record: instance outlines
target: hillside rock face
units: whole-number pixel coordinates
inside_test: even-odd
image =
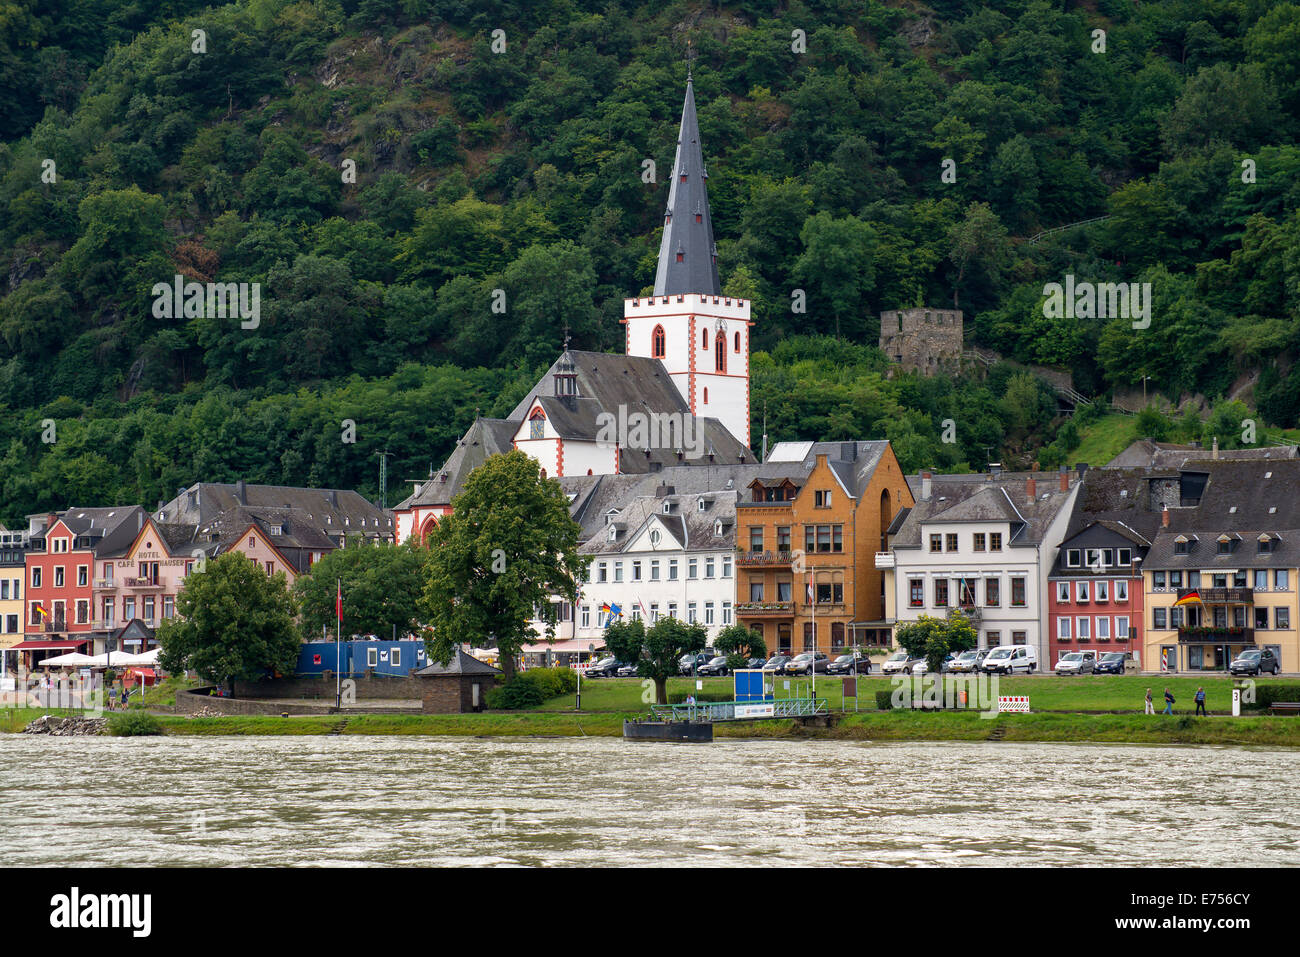
[[[98,735],[105,732],[107,718],[69,717],[59,717],[51,715],[44,715],[32,721],[25,729],[23,733],[32,734],[48,734],[56,736]]]

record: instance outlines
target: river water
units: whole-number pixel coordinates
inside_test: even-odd
[[[62,738],[3,734],[0,738],[0,859],[9,865],[540,865],[1202,865],[1291,865],[1300,861],[1300,811],[1292,797],[1300,772],[1300,751],[1235,748],[1035,744],[718,741],[710,745],[671,745],[610,739],[388,737]]]

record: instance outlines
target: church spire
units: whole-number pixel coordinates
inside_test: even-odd
[[[719,295],[721,291],[706,185],[706,175],[699,134],[692,80],[688,75],[685,98],[653,293],[659,296],[689,293]]]

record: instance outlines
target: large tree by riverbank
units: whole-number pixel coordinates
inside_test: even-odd
[[[472,472],[453,504],[453,513],[442,519],[431,536],[427,576],[422,598],[422,618],[431,628],[425,639],[432,659],[447,663],[458,645],[483,646],[495,638],[506,681],[514,675],[514,660],[523,645],[537,639],[529,623],[539,612],[548,637],[554,637],[558,606],[549,600],[555,595],[571,603],[577,601],[579,576],[584,574],[590,559],[577,553],[581,528],[570,518],[567,499],[558,482],[541,476],[537,462],[521,451],[515,450],[491,458]]]
[[[229,686],[234,680],[255,680],[270,672],[292,673],[299,654],[300,640],[294,621],[296,609],[283,572],[268,576],[258,565],[240,552],[228,552],[188,575],[177,598],[177,617],[163,620],[156,633],[162,650],[158,662],[168,672],[179,673],[188,668],[205,680]]]
[[[343,594],[341,631],[344,636],[373,633],[381,639],[404,638],[416,629],[420,616],[418,605],[425,578],[428,549],[415,538],[402,545],[350,543],[348,547],[329,552],[313,565],[310,573],[299,578],[292,588],[301,610],[300,626],[303,634],[308,640],[320,638],[323,627],[330,639],[335,635],[337,593],[340,580]]]

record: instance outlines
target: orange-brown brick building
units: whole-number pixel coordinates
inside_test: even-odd
[[[793,442],[778,444],[749,488],[748,500],[736,503],[737,563],[736,619],[762,634],[770,653],[794,653],[811,649],[831,653],[855,646],[889,645],[889,627],[884,622],[884,578],[875,565],[875,552],[887,550],[886,530],[899,510],[914,505],[906,480],[888,441],[831,443]]]

